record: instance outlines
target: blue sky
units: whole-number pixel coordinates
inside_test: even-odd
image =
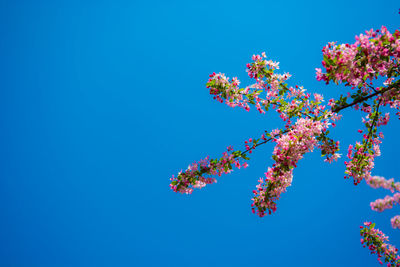
[[[400,246],[400,232],[390,228],[390,217],[400,213],[398,207],[379,214],[370,210],[369,202],[385,196],[385,191],[370,188],[364,183],[356,187],[343,177],[344,168],[343,159],[331,165],[324,163],[317,152],[306,155],[294,173],[293,184],[280,200],[276,214],[261,219],[250,212],[252,190],[271,163],[272,144],[254,151],[249,168],[219,178],[218,183],[195,192],[190,196],[176,194],[169,190],[169,178],[192,162],[208,155],[218,158],[228,145],[239,147],[243,141],[280,125],[274,114],[262,115],[228,107],[212,100],[205,86],[209,73],[222,72],[248,82],[245,66],[253,54],[265,51],[268,57],[280,62],[282,70],[292,73],[291,85],[300,84],[312,92],[318,92],[333,98],[346,90],[343,86],[327,86],[315,80],[315,68],[320,67],[322,47],[329,41],[353,42],[356,34],[385,24],[391,32],[400,26],[399,3],[394,1],[271,1],[14,1],[0,2],[0,78],[0,266],[7,266],[342,266],[378,266],[376,258],[360,245],[359,228],[363,221],[371,220],[390,237],[393,244]],[[381,157],[377,159],[374,174],[400,179],[397,151],[400,147],[398,120],[394,118],[384,130],[385,137]],[[343,119],[332,134],[342,142],[342,153],[360,137],[356,131],[361,125],[360,114],[345,110]]]

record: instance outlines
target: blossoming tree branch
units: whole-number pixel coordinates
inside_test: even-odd
[[[371,174],[374,164],[374,158],[380,155],[380,145],[384,135],[378,130],[389,122],[390,113],[382,113],[383,106],[394,111],[396,116],[400,116],[400,36],[400,30],[390,33],[384,26],[379,30],[371,30],[358,36],[354,44],[342,44],[330,43],[323,48],[323,69],[316,69],[316,80],[337,84],[342,83],[349,89],[336,99],[331,99],[326,102],[321,94],[310,94],[302,87],[297,85],[291,86],[287,82],[291,75],[287,73],[279,74],[279,63],[267,59],[265,53],[253,56],[251,63],[247,64],[248,75],[254,80],[254,84],[240,88],[240,81],[235,77],[230,79],[221,73],[212,73],[206,85],[214,99],[231,107],[238,107],[248,111],[253,107],[263,114],[272,109],[276,111],[283,122],[282,128],[265,131],[261,136],[247,139],[244,143],[244,148],[237,150],[230,145],[220,158],[212,159],[208,157],[192,164],[185,170],[172,177],[170,187],[175,192],[191,194],[194,189],[199,189],[216,182],[216,177],[232,172],[233,168],[248,167],[249,155],[257,148],[268,142],[275,142],[272,158],[275,162],[268,169],[264,177],[259,179],[252,200],[252,211],[261,217],[274,213],[277,209],[277,203],[281,195],[292,182],[294,168],[305,153],[318,149],[328,163],[339,159],[339,141],[330,138],[329,131],[341,117],[341,112],[346,109],[362,111],[364,128],[358,130],[361,140],[348,147],[345,178],[352,179],[355,185],[364,180],[373,188],[385,188],[393,194],[370,203],[372,209],[379,212],[393,207],[394,204],[400,204],[400,183]],[[362,237],[361,242],[377,255],[379,262],[386,261],[388,266],[400,266],[400,257],[395,247],[387,243],[388,238],[370,222],[365,222],[360,231]],[[391,221],[393,228],[400,228],[400,216],[395,216]]]

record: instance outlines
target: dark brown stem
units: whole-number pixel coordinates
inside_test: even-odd
[[[365,101],[371,98],[380,94],[382,94],[393,89],[398,89],[398,87],[400,84],[400,80],[397,81],[386,88],[382,90],[376,92],[372,94],[361,98],[351,103],[335,108],[332,111],[336,113],[337,113],[342,110],[357,104]]]
[[[240,156],[244,155],[251,150],[255,149],[255,148],[268,142],[272,140],[274,138],[271,138],[273,137],[269,138],[260,143],[259,143],[255,145],[251,148],[244,151],[240,154]],[[287,133],[289,131],[288,129],[279,134],[280,135]]]

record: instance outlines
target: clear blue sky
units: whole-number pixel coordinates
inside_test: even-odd
[[[371,189],[364,183],[356,187],[343,177],[344,167],[343,160],[331,165],[324,163],[317,152],[306,155],[295,171],[293,184],[280,200],[276,214],[261,219],[250,212],[252,190],[271,163],[272,144],[255,151],[249,168],[220,178],[218,182],[189,196],[176,194],[169,190],[169,178],[192,162],[208,156],[218,157],[228,145],[240,146],[244,140],[279,126],[275,114],[264,115],[231,108],[213,101],[205,87],[209,72],[222,72],[248,82],[245,66],[253,54],[265,51],[269,57],[281,63],[281,70],[292,73],[291,84],[301,84],[311,91],[333,97],[346,90],[340,86],[327,86],[315,80],[315,68],[320,67],[322,47],[329,41],[353,42],[355,34],[385,25],[392,31],[400,26],[399,1],[148,1],[2,1],[0,7],[0,266],[231,266],[378,266],[376,258],[360,245],[359,224],[371,219],[400,247],[400,231],[391,230],[389,218],[400,212],[398,207],[380,214],[370,210],[369,202],[385,196],[385,191]],[[400,168],[398,156],[400,122],[394,118],[384,130],[383,157],[377,159],[374,174],[400,179]],[[361,123],[359,114],[344,112],[344,118],[333,133],[342,143],[342,153],[360,137],[356,132]]]

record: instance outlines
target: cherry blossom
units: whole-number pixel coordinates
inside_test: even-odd
[[[360,226],[361,242],[364,247],[368,247],[372,255],[373,254],[377,254],[379,263],[383,264],[382,259],[387,262],[387,266],[400,266],[400,256],[396,254],[398,253],[398,249],[392,245],[387,243],[388,237],[382,232],[378,229],[375,229],[375,224],[370,222],[365,222],[364,226]]]
[[[243,149],[234,151],[230,146],[220,159],[207,158],[190,164],[186,170],[179,172],[177,176],[172,176],[170,187],[175,192],[190,194],[195,189],[199,189],[216,182],[216,177],[232,172],[233,168],[248,167],[249,154],[267,142],[275,142],[275,147],[272,154],[273,164],[267,170],[264,177],[259,179],[252,198],[252,211],[261,217],[277,211],[277,202],[292,182],[294,169],[306,153],[318,148],[326,162],[332,163],[340,158],[339,150],[340,142],[331,138],[330,133],[342,116],[341,112],[347,108],[362,114],[361,121],[364,127],[356,131],[361,135],[360,140],[348,146],[345,164],[345,178],[351,178],[356,186],[364,179],[371,188],[382,188],[390,190],[392,194],[369,203],[372,209],[381,212],[400,203],[400,183],[390,179],[372,175],[376,157],[381,155],[380,145],[384,137],[379,127],[388,125],[392,109],[400,119],[400,30],[391,33],[383,25],[379,30],[370,30],[355,37],[355,42],[351,44],[328,43],[322,50],[323,57],[322,68],[316,68],[316,79],[327,84],[331,82],[344,84],[344,90],[340,95],[325,102],[323,95],[318,93],[309,94],[303,86],[287,84],[292,74],[279,72],[279,62],[267,59],[265,52],[252,56],[252,61],[246,65],[248,76],[253,80],[248,86],[240,87],[241,83],[237,77],[229,78],[223,73],[211,73],[206,86],[214,99],[233,108],[238,107],[248,111],[253,107],[261,114],[265,115],[270,110],[276,111],[283,122],[280,128],[266,131],[257,138],[250,138],[245,141]],[[378,261],[382,263],[382,258],[390,266],[400,266],[400,258],[395,247],[387,243],[388,237],[368,222],[361,226],[362,243],[378,256]],[[392,228],[400,228],[400,216],[396,216],[391,219]],[[384,108],[390,111],[383,113]]]
[[[397,215],[392,218],[391,219],[391,224],[393,228],[395,228],[400,229],[400,216],[398,215]]]

